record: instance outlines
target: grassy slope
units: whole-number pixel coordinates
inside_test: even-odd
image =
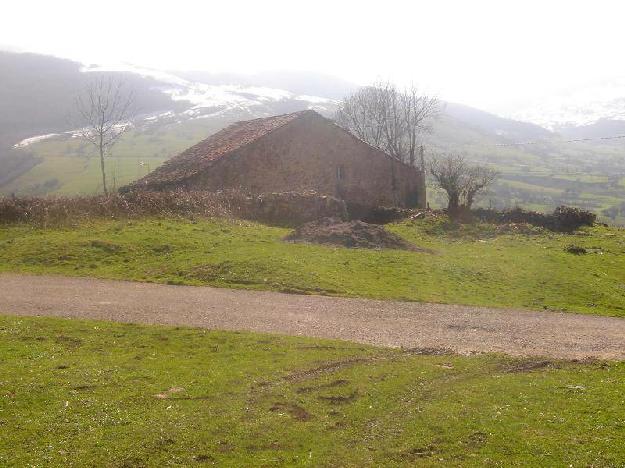
[[[41,318],[0,317],[0,466],[152,466],[206,464],[237,466],[305,465],[310,466],[400,466],[429,465],[452,466],[617,466],[625,457],[625,403],[625,363],[576,363],[521,360],[491,355],[469,357],[418,355],[414,352],[357,346],[350,343],[264,335]]]
[[[282,291],[483,305],[557,309],[604,315],[625,316],[625,232],[619,229],[598,227],[572,235],[545,233],[537,235],[507,235],[491,236],[493,226],[466,227],[458,231],[450,231],[443,220],[430,219],[388,226],[394,231],[417,245],[433,249],[434,254],[389,250],[378,251],[285,243],[280,240],[288,230],[251,223],[219,220],[190,222],[170,220],[106,221],[87,223],[74,228],[40,229],[24,226],[0,227],[0,271],[62,274],[198,285],[207,284],[224,287],[267,289]],[[578,256],[563,251],[569,243],[591,248],[600,247],[601,252]]]
[[[42,158],[42,163],[36,166],[25,174],[0,188],[0,193],[24,195],[33,194],[91,194],[101,191],[101,178],[99,162],[95,148],[79,140],[63,137],[43,141],[29,146],[28,150],[38,157]],[[225,122],[191,121],[183,125],[167,124],[157,128],[151,127],[124,135],[115,146],[106,163],[108,182],[111,187],[120,187],[145,175],[171,157],[196,143],[218,129]]]

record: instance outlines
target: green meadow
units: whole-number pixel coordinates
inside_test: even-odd
[[[256,334],[59,319],[0,316],[0,465],[9,467],[38,466],[329,466],[619,466],[625,458],[625,404],[625,364],[613,362],[573,362],[510,358],[498,355],[464,356],[428,355],[427,351],[376,348],[345,342]]]

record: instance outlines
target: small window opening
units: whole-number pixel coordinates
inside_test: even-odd
[[[345,171],[344,166],[341,165],[337,167],[337,171],[336,173],[338,182],[344,180],[345,176]]]

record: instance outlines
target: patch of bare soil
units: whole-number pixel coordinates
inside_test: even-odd
[[[439,450],[436,446],[432,445],[428,445],[423,447],[415,447],[408,450],[404,452],[399,454],[399,458],[403,461],[411,461],[415,462],[419,459],[432,457],[437,454]]]
[[[177,393],[184,392],[184,388],[180,387],[173,387],[168,390],[158,394],[154,395],[155,398],[162,399],[167,399],[171,398],[171,395]]]
[[[284,380],[289,381],[298,381],[315,378],[316,377],[323,374],[335,372],[341,369],[365,362],[371,361],[373,359],[357,358],[342,360],[343,361],[330,362],[315,368],[292,373],[284,377]]]
[[[296,404],[288,403],[275,403],[270,409],[270,411],[275,412],[281,412],[283,411],[287,413],[294,419],[300,421],[307,421],[311,419],[311,415],[302,407]]]
[[[360,221],[343,221],[337,218],[324,218],[304,224],[283,239],[292,242],[304,242],[329,245],[334,245],[352,248],[385,249],[397,249],[415,251],[426,251],[410,243],[393,233],[386,231],[382,225],[370,224]]]
[[[420,355],[447,355],[454,354],[453,350],[446,348],[419,347],[413,348],[403,348],[403,352],[407,354]]]
[[[353,392],[350,394],[345,396],[341,395],[337,396],[319,396],[318,399],[325,402],[332,404],[344,404],[349,403],[353,401],[357,398],[357,392]]]
[[[518,373],[529,372],[537,370],[558,368],[559,366],[557,362],[549,360],[540,360],[530,359],[528,360],[519,360],[505,367],[505,371],[509,373]]]
[[[342,386],[349,384],[349,381],[344,379],[340,379],[327,383],[315,386],[302,387],[297,389],[295,393],[307,393],[314,392],[320,390]]]

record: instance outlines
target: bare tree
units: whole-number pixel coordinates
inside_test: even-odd
[[[76,107],[83,126],[79,132],[80,137],[92,144],[98,149],[99,154],[103,188],[104,193],[108,195],[105,166],[105,157],[124,132],[130,128],[130,119],[132,115],[132,108],[134,101],[134,94],[125,88],[124,83],[111,78],[99,78],[90,83],[85,89],[83,94],[76,99]]]
[[[411,165],[416,166],[418,162],[423,166],[423,161],[417,161],[417,156],[420,152],[422,134],[430,129],[430,122],[439,113],[440,105],[437,98],[422,94],[413,86],[400,91],[396,86],[390,83],[381,82],[368,87],[362,88],[347,98],[340,104],[335,117],[337,123],[360,139],[371,145],[380,149],[396,159]]]
[[[471,209],[476,196],[490,187],[495,182],[499,175],[497,171],[487,167],[476,165],[468,168],[464,189],[465,205],[467,209]]]
[[[436,185],[446,193],[448,200],[448,212],[451,216],[455,216],[466,210],[470,210],[475,200],[476,196],[494,183],[498,176],[497,172],[490,168],[478,165],[470,165],[462,155],[454,154],[446,154],[433,158],[430,164],[430,173]]]
[[[454,213],[458,212],[462,191],[464,174],[466,170],[466,164],[463,157],[456,155],[447,155],[445,156],[440,156],[431,160],[429,169],[436,186],[440,188],[446,193],[448,200],[448,213]]]

